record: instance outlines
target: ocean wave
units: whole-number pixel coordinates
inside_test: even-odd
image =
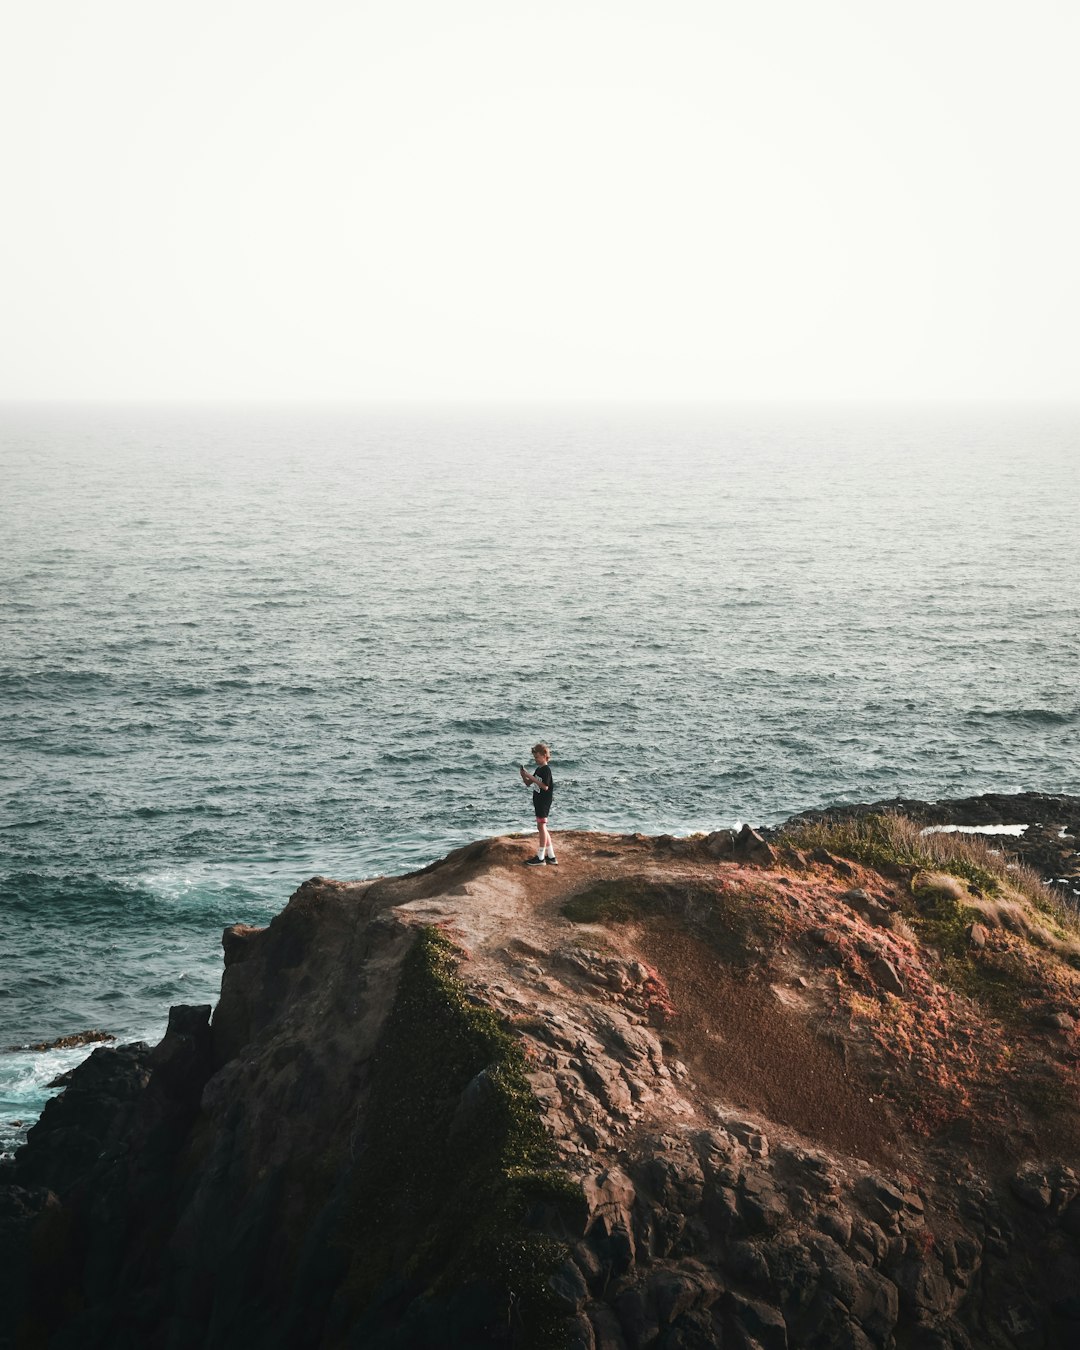
[[[1027,723],[1038,725],[1070,725],[1080,720],[1080,709],[1052,709],[1037,707],[1033,708],[973,709],[967,714],[966,721],[1001,720],[1008,722]]]
[[[27,870],[14,872],[0,878],[0,913],[11,915],[31,915],[38,922],[72,924],[121,924],[123,932],[139,921],[160,921],[163,909],[168,909],[171,922],[182,921],[185,927],[217,924],[226,905],[230,913],[236,902],[225,893],[226,887],[212,885],[201,872],[187,876],[181,873],[148,874],[136,879],[117,879],[94,874],[51,874]]]
[[[494,733],[515,734],[520,733],[520,725],[516,720],[503,716],[475,716],[452,719],[448,725],[451,730],[475,734],[487,734]]]

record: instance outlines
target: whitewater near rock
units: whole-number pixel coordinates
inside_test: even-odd
[[[522,867],[529,845],[514,837],[480,841],[411,876],[352,883],[313,877],[265,930],[236,926],[224,932],[225,970],[217,1008],[175,1008],[161,1045],[97,1049],[47,1108],[3,1180],[0,1236],[18,1347],[399,1347],[568,1346],[583,1350],[715,1347],[1068,1347],[1080,1339],[1080,1112],[1076,1100],[1080,945],[1066,915],[970,862],[915,867],[858,834],[791,833],[661,837],[560,834],[560,867]]]

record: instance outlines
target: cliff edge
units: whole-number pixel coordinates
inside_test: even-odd
[[[578,1350],[1058,1348],[1080,1343],[1080,1110],[1077,1094],[1080,945],[1074,920],[1023,866],[988,844],[926,838],[900,817],[871,812],[841,820],[800,820],[766,838],[747,829],[687,839],[560,833],[560,867],[525,868],[522,839],[482,840],[413,875],[351,883],[313,877],[266,929],[227,928],[218,1007],[174,1008],[161,1045],[97,1049],[51,1102],[0,1182],[0,1225],[7,1345],[110,1350],[207,1347],[573,1347]]]

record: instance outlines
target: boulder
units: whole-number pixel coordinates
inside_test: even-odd
[[[869,972],[876,985],[888,993],[900,996],[904,994],[906,988],[895,967],[889,960],[882,956],[878,956],[869,963]]]
[[[756,864],[766,866],[773,864],[777,860],[775,851],[758,832],[745,823],[733,843],[734,855]]]

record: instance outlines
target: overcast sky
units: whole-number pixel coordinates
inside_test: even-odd
[[[0,99],[4,201],[0,263],[0,397],[15,398],[1066,398],[1080,397],[1080,188],[1078,182],[1080,9],[1075,0],[572,0],[378,0],[52,0],[44,5],[2,0]]]

